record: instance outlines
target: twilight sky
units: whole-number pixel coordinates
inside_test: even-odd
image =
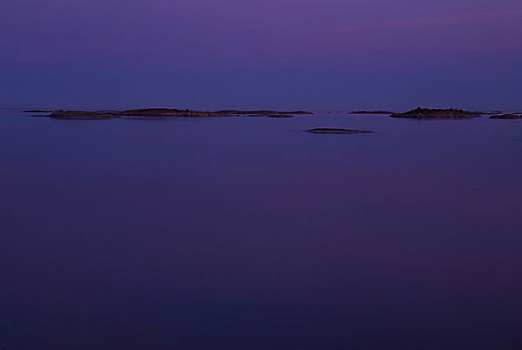
[[[420,106],[444,107],[522,109],[522,1],[516,0],[102,0],[0,0],[0,107],[100,108],[164,106],[189,108],[251,107],[339,109],[378,108],[402,109]]]

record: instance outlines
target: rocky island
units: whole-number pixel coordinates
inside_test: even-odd
[[[522,119],[522,115],[514,114],[503,114],[501,115],[492,115],[491,114],[490,119]]]
[[[98,120],[118,118],[119,116],[112,112],[83,111],[56,111],[47,116],[54,119],[78,120]]]
[[[275,114],[271,115],[268,115],[268,117],[273,118],[290,118],[295,117],[294,115],[286,114]]]
[[[81,111],[61,110],[53,112],[47,116],[54,119],[81,120],[99,120],[126,117],[215,117],[248,116],[283,117],[292,117],[296,115],[309,115],[314,113],[305,111],[295,111],[285,112],[261,110],[244,111],[238,110],[206,111],[198,111],[186,109],[185,110],[164,108],[150,108],[148,109],[137,109],[118,111]]]
[[[466,111],[459,109],[436,109],[419,108],[403,113],[395,113],[391,114],[391,117],[398,118],[429,119],[463,119],[480,117],[480,113]]]
[[[338,128],[313,128],[315,129],[310,129],[305,131],[309,133],[320,134],[364,134],[375,133],[374,131],[368,130],[357,130]]]

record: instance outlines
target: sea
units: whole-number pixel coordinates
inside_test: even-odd
[[[173,350],[377,350],[522,349],[522,120],[491,120],[487,116],[466,120],[417,120],[390,118],[386,115],[354,115],[340,110],[286,118],[244,117],[86,120],[56,120],[18,109],[0,109],[0,349],[12,350],[111,350],[130,349]],[[320,127],[374,130],[374,134],[336,135],[311,134],[304,131]]]

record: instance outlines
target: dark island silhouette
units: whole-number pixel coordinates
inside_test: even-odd
[[[314,113],[302,110],[294,111],[252,110],[234,110],[236,109],[213,111],[203,111],[186,109],[164,108],[147,108],[145,109],[113,110],[92,111],[72,110],[58,110],[54,111],[42,110],[28,110],[24,112],[51,113],[47,115],[37,115],[55,119],[74,120],[99,120],[119,118],[155,118],[178,117],[196,118],[207,117],[229,117],[240,116],[259,117],[282,118],[290,118],[300,115],[310,115]],[[400,114],[382,110],[366,111],[354,111],[349,114],[387,114],[394,118],[429,119],[467,119],[479,117],[483,115],[490,115],[490,119],[522,119],[522,114],[503,114],[497,111],[493,113],[483,112],[472,112],[454,108],[446,109],[432,109],[420,107]]]
[[[275,114],[271,115],[268,115],[268,117],[273,118],[291,118],[295,117],[295,115],[287,114]]]
[[[246,116],[281,117],[292,117],[295,115],[309,115],[314,113],[306,111],[284,111],[286,112],[263,110],[249,110],[245,111],[237,110],[205,111],[200,111],[185,109],[186,110],[163,108],[149,108],[147,109],[137,109],[118,111],[86,111],[60,110],[52,112],[48,117],[56,119],[81,120],[96,120],[111,119],[125,117],[214,117]]]
[[[391,114],[391,117],[398,118],[428,119],[463,119],[480,117],[481,113],[465,111],[460,109],[432,109],[422,108],[418,108],[404,113],[395,113]]]
[[[497,114],[496,115],[492,115],[491,114],[490,119],[522,119],[522,115],[514,114]]]

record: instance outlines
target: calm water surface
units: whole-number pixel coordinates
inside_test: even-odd
[[[250,350],[411,349],[522,349],[522,121],[489,120],[419,121],[394,119],[384,116],[353,116],[323,113],[287,119],[237,117],[225,118],[150,120],[63,121],[31,117],[16,110],[0,110],[0,345],[6,349],[101,350],[112,349]],[[313,135],[302,131],[316,126],[372,129],[378,132],[372,135]]]

